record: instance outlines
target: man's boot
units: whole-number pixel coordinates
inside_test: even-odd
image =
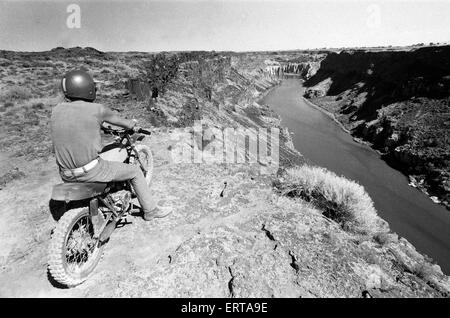
[[[170,207],[159,207],[157,206],[156,208],[148,212],[146,211],[145,210],[143,216],[144,220],[149,221],[155,218],[163,218],[171,214],[172,212],[172,208]]]

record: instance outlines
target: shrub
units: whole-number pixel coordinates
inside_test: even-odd
[[[5,110],[7,108],[9,108],[14,106],[14,103],[10,101],[8,101],[4,103]]]
[[[376,249],[366,246],[368,245],[364,245],[359,247],[358,252],[359,256],[369,264],[375,264],[379,265],[381,264],[381,260]]]
[[[36,102],[38,103],[33,103],[31,107],[31,108],[35,110],[39,110],[44,109],[44,104],[41,102]]]
[[[30,98],[31,94],[28,90],[23,87],[19,86],[14,86],[4,91],[0,92],[0,100],[6,101],[21,100],[25,100]]]
[[[426,262],[420,262],[413,267],[413,273],[418,277],[427,282],[428,282],[432,281],[434,276],[436,275],[436,273],[432,265]]]
[[[374,241],[383,246],[391,243],[395,243],[398,242],[398,235],[394,233],[389,233],[381,232],[374,235]]]
[[[35,73],[38,76],[46,76],[50,75],[50,68],[53,67],[53,64],[51,64],[47,67],[43,68],[38,68]]]
[[[305,165],[288,169],[277,185],[284,194],[294,196],[298,196],[312,202],[324,211],[323,214],[337,222],[346,230],[360,234],[372,234],[385,230],[386,223],[379,218],[373,204],[373,202],[362,186],[355,182],[339,176],[334,173],[323,168]]]
[[[168,84],[169,84],[176,75],[180,62],[177,56],[174,55],[169,57],[164,53],[160,53],[154,56],[153,56],[151,60],[144,63],[145,75],[146,79],[151,87],[157,87],[160,92],[164,93]]]
[[[4,188],[5,185],[10,182],[14,180],[17,180],[23,178],[25,175],[25,173],[21,171],[17,168],[15,168],[9,171],[5,174],[1,176],[0,177],[0,189]]]

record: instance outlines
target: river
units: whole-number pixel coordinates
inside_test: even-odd
[[[409,186],[406,176],[389,166],[380,158],[379,154],[366,145],[355,142],[351,136],[340,128],[331,118],[302,98],[304,90],[301,79],[283,79],[281,84],[273,89],[263,98],[262,102],[268,105],[281,116],[283,126],[287,127],[293,134],[293,142],[296,149],[306,158],[313,163],[345,176],[363,185],[373,200],[379,215],[389,223],[391,230],[410,241],[418,250],[434,259],[441,267],[444,273],[450,275],[450,212],[443,207],[432,202],[427,196],[416,189]]]

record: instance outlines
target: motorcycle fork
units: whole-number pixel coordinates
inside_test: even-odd
[[[134,154],[136,159],[137,159],[142,170],[146,173],[148,172],[146,168],[142,163],[142,161],[140,159],[139,154],[131,140],[129,136],[127,134],[126,138],[128,142],[129,147],[130,147]]]
[[[139,163],[142,170],[146,173],[148,172],[146,168],[146,166],[145,168],[142,162],[140,159],[139,154],[135,147],[133,146],[132,148]]]

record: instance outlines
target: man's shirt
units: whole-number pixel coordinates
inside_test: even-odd
[[[103,121],[103,106],[100,104],[81,101],[76,101],[72,102],[63,102],[54,107],[52,111],[51,122],[51,134],[57,163],[61,168],[68,169],[74,169],[83,166],[97,158],[102,148],[100,128]]]

